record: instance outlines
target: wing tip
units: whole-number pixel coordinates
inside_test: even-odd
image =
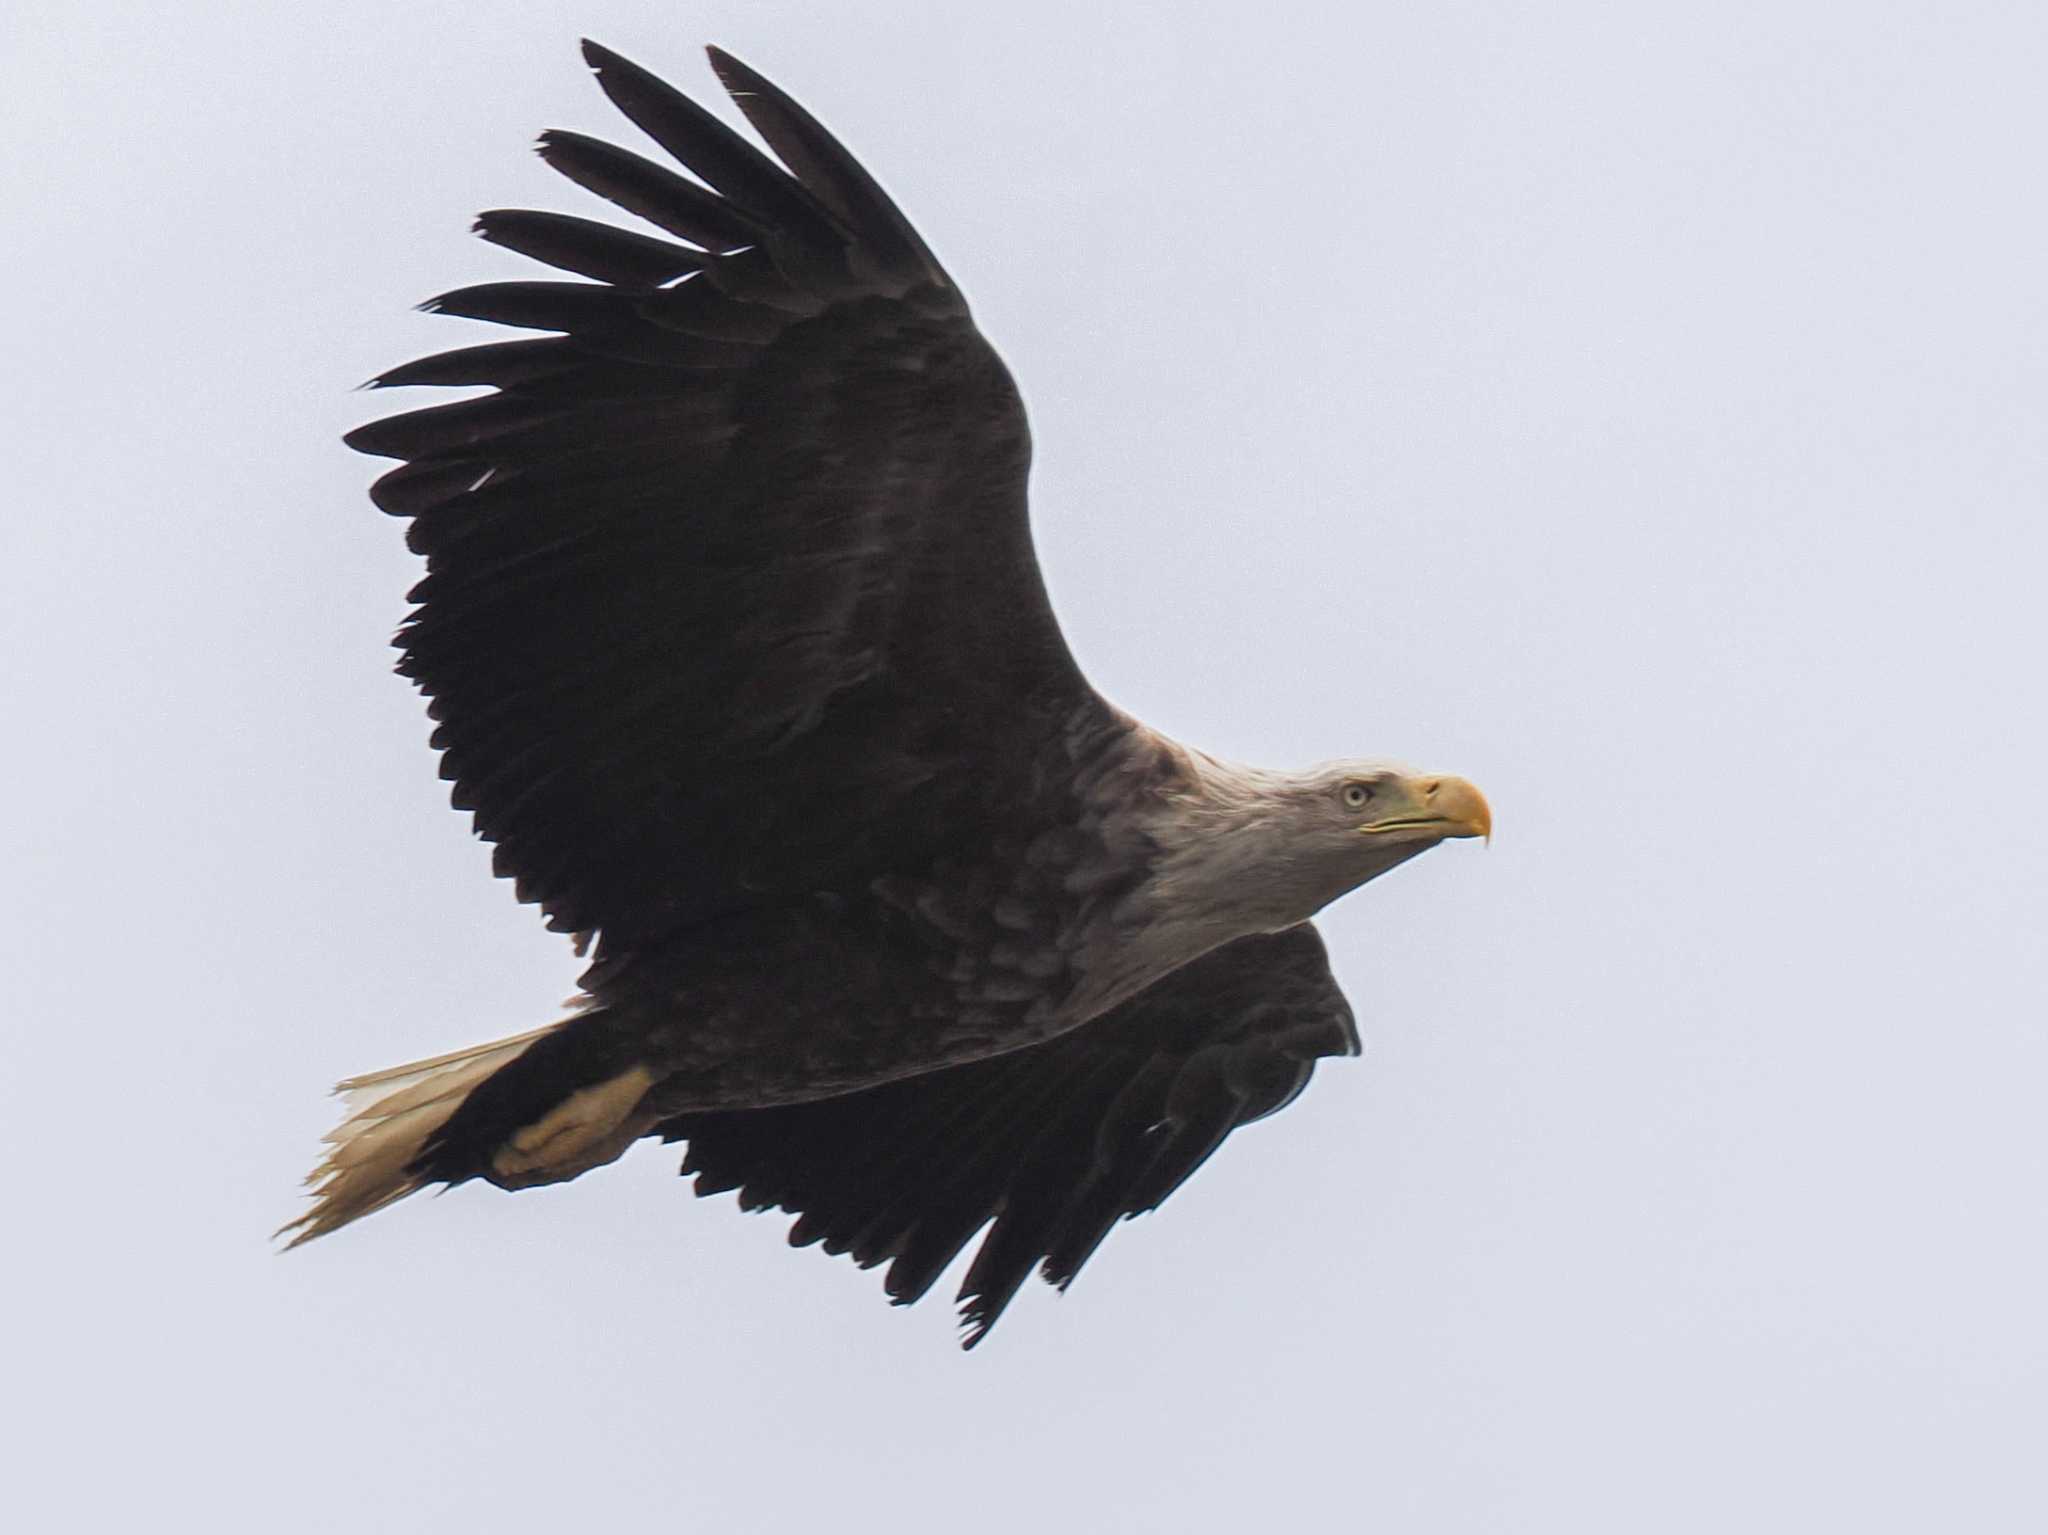
[[[706,44],[705,51],[708,63],[723,88],[732,96],[750,93],[751,83],[756,76],[755,72],[735,56],[716,44]]]

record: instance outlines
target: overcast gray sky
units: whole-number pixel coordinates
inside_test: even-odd
[[[9,297],[0,393],[0,643],[6,647],[5,1038],[7,1502],[26,1528],[932,1530],[1326,1528],[1427,1532],[2042,1529],[2048,1283],[2042,684],[2048,10],[2029,4],[1067,5],[737,3],[65,5],[16,0],[0,16],[0,258]],[[415,569],[338,434],[380,409],[355,382],[473,332],[407,306],[522,266],[464,234],[474,210],[505,204],[602,211],[526,152],[546,125],[625,135],[574,53],[585,32],[706,93],[700,43],[720,41],[794,91],[867,160],[950,265],[1032,409],[1039,545],[1066,628],[1099,687],[1153,724],[1229,757],[1277,765],[1381,753],[1472,776],[1497,809],[1494,848],[1450,845],[1340,903],[1323,922],[1369,1043],[1283,1116],[1242,1134],[1160,1214],[1119,1230],[1069,1296],[1026,1292],[985,1349],[961,1358],[944,1301],[891,1311],[873,1275],[782,1244],[785,1221],[690,1198],[659,1147],[562,1189],[416,1200],[283,1260],[266,1245],[331,1119],[333,1079],[545,1022],[578,969],[446,807],[419,708],[383,648]]]

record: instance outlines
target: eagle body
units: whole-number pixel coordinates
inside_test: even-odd
[[[1098,760],[1082,772],[1038,773],[1033,823],[927,857],[900,849],[887,870],[843,886],[778,896],[690,926],[661,943],[599,959],[582,980],[589,1006],[464,1101],[436,1142],[430,1176],[450,1182],[492,1174],[491,1153],[560,1096],[639,1062],[657,1081],[636,1115],[650,1126],[686,1111],[771,1106],[830,1096],[1035,1045],[1087,1022],[1195,954],[1154,952],[1146,969],[1130,934],[1150,933],[1143,891],[1160,858],[1147,824],[1158,817],[1131,806],[1160,797],[1139,787],[1164,755],[1134,734],[1096,735],[1089,742]]]
[[[696,179],[593,138],[551,131],[539,146],[550,165],[660,233],[523,209],[481,214],[480,233],[578,279],[492,283],[444,294],[427,308],[546,334],[443,352],[384,374],[378,386],[486,385],[486,395],[386,417],[349,435],[356,449],[401,460],[370,492],[428,564],[399,640],[402,670],[429,697],[442,773],[519,895],[595,951],[575,1013],[548,1027],[342,1083],[350,1101],[294,1240],[320,1235],[428,1185],[480,1179],[511,1189],[578,1176],[646,1137],[685,1141],[697,1189],[800,1213],[792,1238],[888,1265],[891,1297],[911,1301],[986,1227],[960,1296],[972,1344],[1035,1266],[1064,1286],[1117,1220],[1156,1206],[1234,1129],[1291,1101],[1319,1057],[1356,1053],[1354,1024],[1308,918],[1331,900],[1448,837],[1486,834],[1491,814],[1470,784],[1366,759],[1286,775],[1227,764],[1151,731],[1094,692],[1062,639],[1035,562],[1026,499],[1031,440],[1016,385],[923,240],[857,161],[779,88],[715,49],[712,64],[776,159],[639,66],[590,43],[584,53],[611,101]]]

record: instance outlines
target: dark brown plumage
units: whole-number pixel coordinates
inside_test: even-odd
[[[428,309],[552,334],[450,351],[389,372],[379,385],[492,385],[484,397],[393,415],[350,434],[352,447],[401,460],[370,492],[426,558],[399,665],[430,699],[444,775],[522,898],[596,949],[582,1011],[552,1028],[346,1083],[358,1106],[336,1134],[301,1241],[432,1183],[483,1177],[508,1188],[576,1176],[646,1135],[686,1140],[699,1189],[802,1212],[794,1238],[890,1265],[889,1294],[912,1301],[991,1219],[963,1292],[972,1343],[1037,1264],[1064,1286],[1117,1218],[1157,1206],[1232,1129],[1291,1100],[1318,1057],[1355,1051],[1351,1019],[1307,918],[1326,901],[1442,840],[1485,830],[1485,804],[1467,784],[1360,762],[1293,776],[1233,768],[1144,729],[1094,693],[1063,643],[1036,567],[1025,506],[1030,440],[1016,387],[925,244],[857,162],[781,91],[715,49],[713,67],[782,166],[659,79],[591,43],[585,56],[614,104],[701,182],[580,134],[543,135],[547,163],[673,239],[552,213],[494,209],[476,223],[484,237],[586,280],[488,283],[443,294]]]

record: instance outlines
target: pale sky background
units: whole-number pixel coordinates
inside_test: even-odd
[[[2048,1181],[2042,573],[2048,488],[2048,8],[2031,4],[1064,5],[736,3],[123,5],[15,2],[0,10],[0,261],[9,294],[0,387],[5,909],[5,1505],[19,1529],[931,1531],[2037,1531],[2048,1526]],[[1495,847],[1448,846],[1339,904],[1323,922],[1369,1043],[1282,1116],[1242,1134],[1160,1214],[1120,1229],[1064,1300],[1034,1284],[979,1353],[961,1357],[945,1300],[892,1311],[872,1274],[783,1244],[784,1221],[692,1199],[657,1146],[563,1189],[417,1200],[285,1259],[267,1245],[333,1116],[332,1080],[547,1021],[578,969],[446,807],[417,703],[384,649],[415,567],[338,435],[390,403],[348,392],[377,369],[474,335],[409,305],[525,266],[464,233],[493,204],[603,211],[526,152],[550,124],[636,140],[576,58],[587,32],[703,94],[715,40],[789,87],[863,155],[944,258],[1022,383],[1037,436],[1037,536],[1066,630],[1102,690],[1155,725],[1227,756],[1276,765],[1373,752],[1472,776],[1497,808]]]

